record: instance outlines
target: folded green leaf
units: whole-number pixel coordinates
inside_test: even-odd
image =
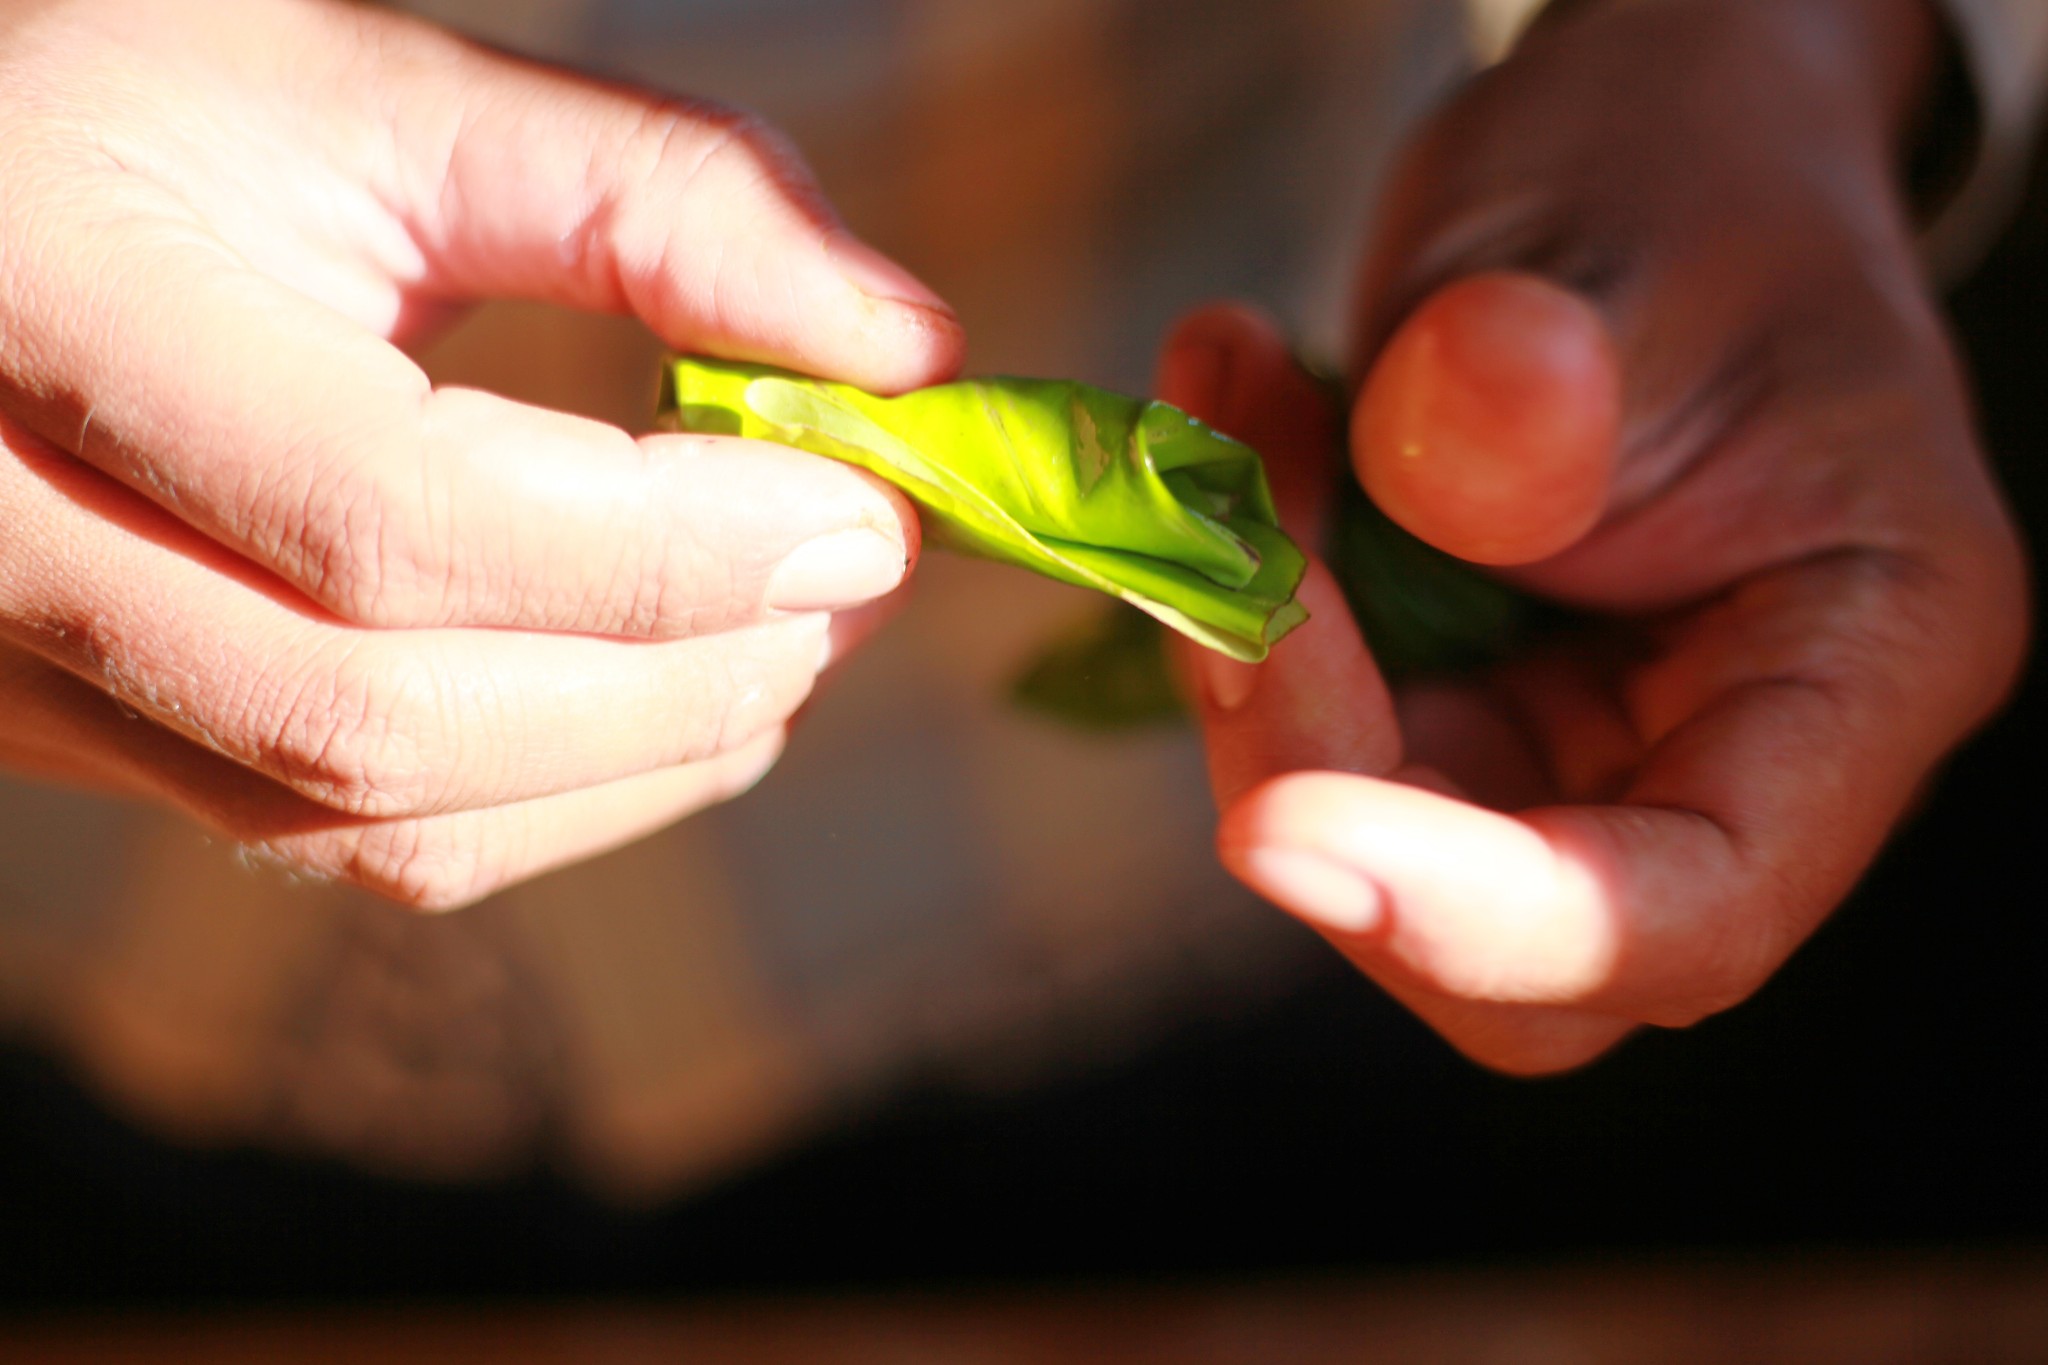
[[[1373,504],[1347,472],[1339,476],[1336,508],[1325,556],[1381,669],[1391,679],[1477,668],[1506,655],[1526,633],[1553,623],[1561,613],[1411,535]],[[1170,677],[1157,626],[1136,613],[1115,605],[1079,623],[1037,655],[1011,687],[1016,704],[1071,726],[1094,731],[1130,730],[1172,721],[1184,715]]]
[[[989,379],[934,386],[892,399],[758,365],[676,358],[665,369],[661,417],[672,429],[760,438],[857,464],[895,484],[923,508],[935,539],[969,553],[1015,564],[1120,598],[1205,645],[1252,662],[1307,616],[1294,597],[1306,559],[1280,529],[1257,453],[1169,405],[1132,398],[1069,381]]]

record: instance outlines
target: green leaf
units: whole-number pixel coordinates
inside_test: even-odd
[[[1328,548],[1328,562],[1382,671],[1390,678],[1467,669],[1502,657],[1540,615],[1534,600],[1407,532],[1371,502],[1353,478],[1343,477]]]
[[[1411,535],[1379,510],[1348,475],[1343,478],[1327,560],[1382,671],[1391,680],[1470,669],[1504,657],[1523,636],[1562,614]],[[1099,731],[1135,730],[1186,716],[1172,681],[1160,632],[1155,622],[1122,606],[1112,606],[1080,622],[1036,656],[1013,685],[1013,698],[1023,707],[1078,728]]]
[[[918,503],[936,540],[965,552],[1026,567],[1053,578],[1111,594],[1201,643],[1246,661],[1258,661],[1307,615],[1294,598],[1306,558],[1280,530],[1257,453],[1167,404],[1131,398],[1068,381],[994,378],[934,386],[892,399],[758,365],[676,358],[665,369],[661,417],[673,429],[754,437],[854,463],[890,481]]]

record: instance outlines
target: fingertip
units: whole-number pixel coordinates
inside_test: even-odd
[[[842,284],[853,292],[856,323],[842,354],[825,357],[828,375],[880,394],[892,395],[951,380],[959,375],[966,356],[965,328],[949,303],[905,266],[842,228],[826,233],[819,250]]]
[[[1603,513],[1619,440],[1622,411],[1622,365],[1603,316],[1578,295],[1539,277],[1521,272],[1492,272],[1457,281],[1428,298],[1398,329],[1375,362],[1352,417],[1352,451],[1357,474],[1374,501],[1404,527],[1446,551],[1472,561],[1498,565],[1525,564],[1552,557],[1585,536]]]
[[[1192,666],[1208,750],[1212,785],[1220,802],[1229,803],[1256,785],[1286,774],[1325,771],[1382,775],[1395,769],[1403,758],[1403,741],[1387,687],[1333,577],[1321,561],[1312,558],[1297,594],[1310,619],[1275,646],[1266,661],[1254,668],[1193,646]]]
[[[1206,305],[1183,316],[1171,329],[1161,357],[1154,390],[1160,398],[1186,410],[1232,436],[1262,450],[1274,444],[1329,446],[1335,435],[1333,423],[1314,420],[1328,415],[1321,386],[1298,362],[1286,333],[1273,316],[1250,304],[1228,301]]]
[[[858,292],[875,302],[899,304],[922,312],[952,317],[952,310],[940,296],[905,267],[845,229],[835,229],[823,237],[822,250],[844,280]]]
[[[963,364],[967,346],[964,326],[951,307],[907,269],[841,229],[820,230],[814,223],[770,223],[743,245],[713,243],[730,261],[720,269],[707,269],[685,253],[668,252],[669,274],[640,310],[668,345],[678,350],[774,366],[891,396],[956,378]]]
[[[862,515],[861,524],[901,543],[904,576],[911,572],[921,555],[922,543],[921,519],[916,505],[900,488],[870,471],[850,464],[838,466],[866,485],[878,501],[878,509],[871,515]]]
[[[1461,1011],[1455,1021],[1430,1020],[1460,1052],[1476,1064],[1507,1077],[1524,1080],[1554,1079],[1589,1066],[1614,1050],[1637,1030],[1631,1021],[1576,1011],[1523,1006],[1493,1007],[1482,1005]],[[1486,1011],[1492,1018],[1478,1018],[1478,1011]]]
[[[1247,887],[1322,933],[1353,938],[1369,934],[1385,925],[1390,908],[1383,888],[1358,862],[1333,854],[1322,829],[1331,821],[1344,819],[1342,777],[1336,774],[1289,774],[1257,786],[1227,808],[1217,828],[1217,851],[1225,867]]]
[[[1260,453],[1283,527],[1307,543],[1318,540],[1334,481],[1331,465],[1337,450],[1340,417],[1321,382],[1300,364],[1281,326],[1267,313],[1248,304],[1228,302],[1206,305],[1184,316],[1170,331],[1158,367],[1155,391],[1162,400],[1181,408]]]
[[[905,572],[916,563],[922,548],[922,527],[916,504],[896,485],[852,463],[763,440],[722,435],[658,432],[637,438],[646,465],[665,475],[657,485],[662,495],[694,505],[708,504],[744,513],[738,524],[787,536],[850,529],[868,530],[897,546]]]
[[[1385,916],[1385,900],[1376,886],[1354,870],[1315,852],[1268,844],[1242,848],[1226,859],[1226,866],[1253,891],[1321,931],[1353,938],[1367,934],[1380,926]]]
[[[770,573],[763,594],[763,605],[772,612],[797,613],[837,610],[879,599],[899,587],[907,570],[908,559],[895,539],[866,526],[825,533],[792,549]]]
[[[964,367],[967,348],[965,327],[954,313],[900,303],[863,300],[864,314],[857,344],[845,355],[834,360],[826,369],[827,377],[838,378],[885,397],[956,380]]]
[[[739,748],[706,764],[706,805],[732,799],[751,790],[764,780],[781,758],[787,746],[788,725],[774,726]]]
[[[1219,829],[1219,844],[1237,850],[1274,846],[1310,853],[1371,882],[1382,895],[1387,950],[1442,989],[1476,996],[1496,992],[1553,998],[1589,988],[1611,968],[1616,947],[1604,900],[1540,830],[1527,822],[1400,782],[1338,772],[1295,772],[1259,784],[1229,811]]]

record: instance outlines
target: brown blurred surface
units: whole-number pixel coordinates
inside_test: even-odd
[[[1402,1277],[1286,1285],[874,1298],[797,1298],[643,1306],[586,1306],[220,1316],[98,1317],[0,1329],[0,1357],[21,1365],[239,1365],[243,1362],[470,1362],[614,1365],[705,1359],[765,1365],[1006,1364],[1013,1362],[1386,1362],[1467,1365],[1993,1365],[2048,1360],[2048,1253],[1909,1261],[1788,1261]]]

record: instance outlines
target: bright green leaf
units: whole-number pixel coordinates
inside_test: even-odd
[[[758,365],[676,358],[666,368],[661,415],[674,430],[732,434],[766,440],[857,464],[898,486],[924,510],[933,538],[965,552],[1015,564],[1120,598],[1206,646],[1255,662],[1307,615],[1293,597],[1306,566],[1304,556],[1280,530],[1257,453],[1170,405],[1131,398],[1068,381],[988,379],[933,386],[892,399]]]

